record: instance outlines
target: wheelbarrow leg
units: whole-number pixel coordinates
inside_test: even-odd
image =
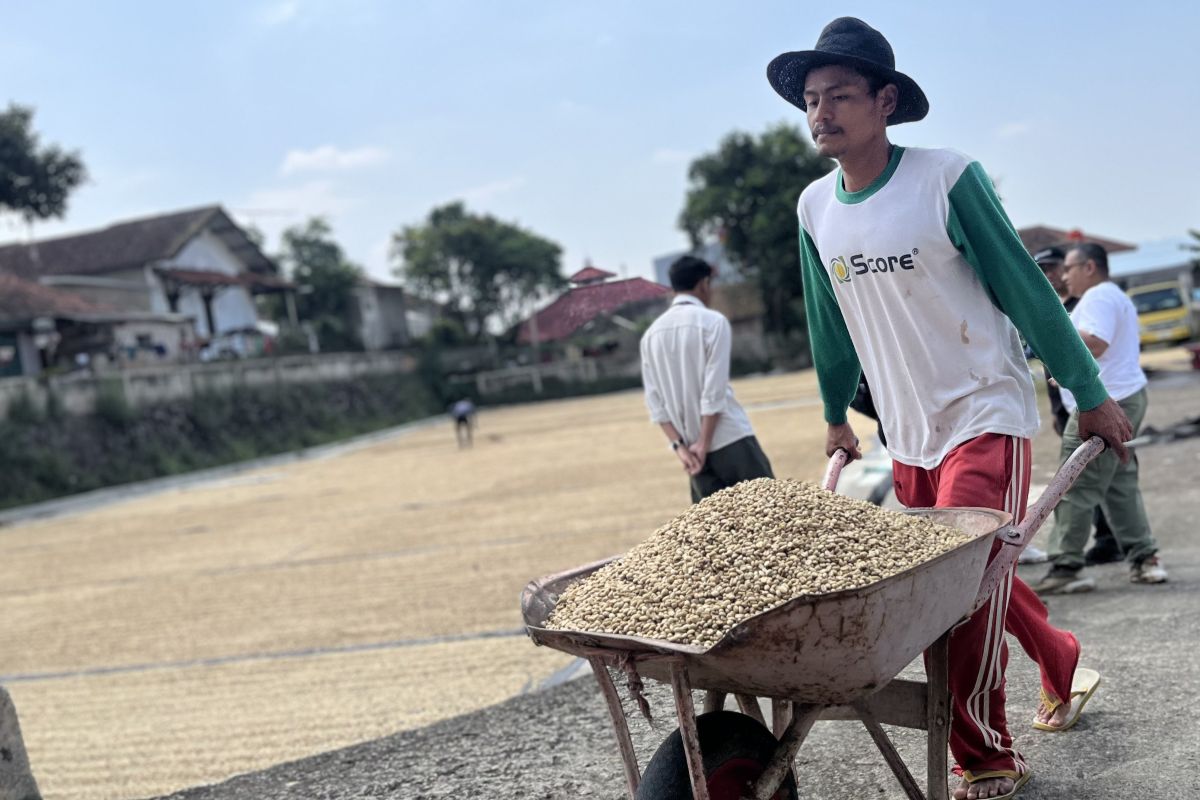
[[[792,711],[792,717],[780,738],[779,743],[770,761],[753,787],[752,800],[767,800],[775,794],[783,783],[801,745],[826,706],[821,705],[797,704]]]
[[[948,682],[948,648],[950,635],[948,630],[929,648],[927,660],[927,698],[926,702],[927,746],[927,800],[949,800],[950,795],[947,782],[948,768],[948,757],[947,752],[949,735],[950,701]]]
[[[708,690],[705,695],[703,706],[703,713],[708,713],[723,710],[725,702],[728,693],[718,690]]]
[[[778,698],[772,698],[772,733],[778,738],[782,735],[787,726],[790,721],[792,714],[792,702],[787,700]]]
[[[855,703],[854,707],[867,730],[900,784],[909,800],[927,800],[907,766],[882,727],[865,703]]]
[[[686,666],[682,663],[673,663],[671,667],[671,677],[681,736],[687,761],[692,788],[693,800],[710,800],[700,746],[691,686]]]
[[[772,698],[772,733],[778,739],[782,737],[787,729],[794,713],[794,705],[792,701],[780,698]],[[794,774],[794,765],[789,765],[793,772]]]
[[[640,773],[636,754],[634,750],[625,714],[618,694],[609,674],[604,659],[592,656],[589,661],[606,702],[609,711],[621,756],[630,800],[634,800],[640,780]]]

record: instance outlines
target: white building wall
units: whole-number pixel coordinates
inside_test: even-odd
[[[192,340],[191,326],[186,322],[175,322],[160,320],[130,320],[114,325],[114,341],[126,363],[152,363],[171,360],[178,360],[183,357],[186,344]],[[160,346],[162,351],[155,351]]]
[[[210,271],[228,275],[239,275],[244,269],[244,265],[224,244],[217,236],[206,229],[189,241],[173,259],[163,262],[157,266],[202,271]],[[249,290],[240,286],[221,287],[215,294],[212,305],[216,334],[255,327],[258,317],[256,308]],[[198,289],[186,286],[181,293],[177,311],[191,316],[196,320],[196,331],[202,336],[214,335],[208,329],[203,300]],[[157,274],[149,277],[157,286],[153,311],[169,312],[165,294]]]
[[[424,337],[432,330],[435,319],[435,315],[427,310],[421,309],[408,309],[405,313],[405,322],[409,336],[414,339],[418,339]]]
[[[172,313],[168,302],[163,284],[159,277],[150,266],[144,266],[145,280],[151,287],[150,311],[157,314]],[[188,313],[184,309],[182,297],[178,307],[178,313]],[[199,330],[199,322],[196,329]]]
[[[373,285],[360,285],[355,289],[360,337],[366,350],[373,351],[408,345],[409,331],[407,325],[404,292],[400,287]]]
[[[41,361],[40,352],[34,337],[26,332],[17,332],[17,348],[24,376],[36,376],[41,373]]]
[[[174,258],[166,262],[165,265],[186,269],[212,271],[232,275],[239,274],[244,268],[243,264],[224,244],[218,237],[207,230],[203,230],[189,241]]]

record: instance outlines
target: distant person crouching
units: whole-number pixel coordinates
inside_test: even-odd
[[[473,447],[473,430],[475,422],[476,407],[469,398],[464,398],[455,402],[450,409],[450,413],[455,423],[456,440],[460,449]]]

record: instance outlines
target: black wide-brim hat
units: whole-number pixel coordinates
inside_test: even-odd
[[[807,112],[807,106],[803,97],[806,76],[813,69],[830,65],[845,65],[866,73],[875,73],[898,86],[898,100],[896,109],[887,121],[888,125],[920,120],[928,114],[929,104],[923,92],[913,79],[895,69],[895,58],[891,47],[882,34],[857,18],[843,17],[834,20],[823,29],[813,50],[789,52],[779,55],[770,62],[767,71],[768,80],[777,93],[790,103]]]

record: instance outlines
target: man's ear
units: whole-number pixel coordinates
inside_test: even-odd
[[[878,97],[881,103],[881,109],[885,117],[889,117],[896,110],[898,103],[898,87],[894,84],[888,84],[879,90]]]

